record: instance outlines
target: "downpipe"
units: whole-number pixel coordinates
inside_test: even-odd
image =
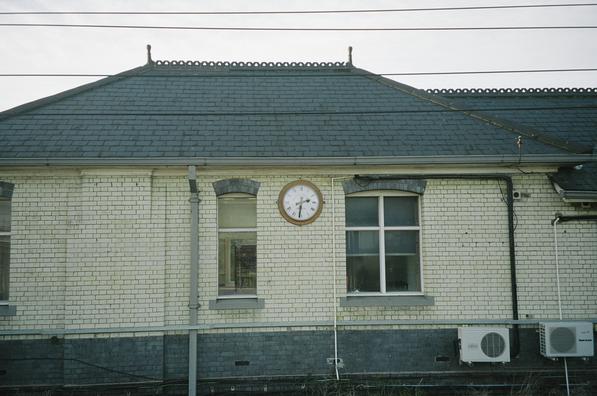
[[[199,192],[197,186],[195,166],[188,166],[188,179],[190,191],[191,219],[190,239],[191,251],[190,271],[189,294],[189,326],[196,326],[198,323],[198,311],[199,307],[198,300],[198,277],[199,255],[198,225],[199,207]],[[197,376],[197,329],[189,329],[188,372],[188,396],[196,396]]]
[[[517,321],[519,320],[517,287],[516,268],[516,258],[514,228],[514,212],[513,185],[512,178],[507,175],[475,174],[423,174],[421,175],[401,175],[391,176],[381,175],[379,176],[355,175],[355,177],[364,181],[408,179],[415,179],[419,180],[428,179],[463,180],[491,180],[504,181],[506,184],[506,199],[508,226],[509,254],[511,290],[512,312],[512,318]],[[511,355],[511,358],[518,358],[520,351],[520,329],[518,323],[513,324]]]

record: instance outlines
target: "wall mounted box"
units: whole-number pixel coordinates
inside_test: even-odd
[[[589,322],[545,322],[540,324],[540,350],[542,355],[549,358],[564,357],[589,357],[594,356],[594,341],[593,324]]]
[[[458,333],[460,356],[460,361],[468,363],[479,362],[499,362],[504,363],[510,361],[509,332],[508,328],[467,327],[466,327],[458,328]]]

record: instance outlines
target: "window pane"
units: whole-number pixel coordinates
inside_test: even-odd
[[[386,284],[386,291],[390,292],[395,291],[420,291],[419,258],[419,231],[386,231],[384,236],[385,244]]]
[[[346,226],[350,227],[359,226],[378,226],[378,197],[354,197],[352,198],[346,198],[345,205],[346,203]]]
[[[9,296],[8,294],[9,288],[9,271],[10,249],[10,236],[0,236],[0,300],[7,301]]]
[[[347,245],[347,278],[349,292],[380,292],[379,273],[380,264],[379,259],[379,233],[376,231],[349,231],[346,233]]]
[[[384,222],[385,226],[418,226],[418,197],[384,197]]]
[[[356,255],[379,255],[379,233],[376,231],[347,231],[346,235],[347,251],[347,256]]]
[[[419,231],[385,231],[385,249],[386,255],[418,255],[419,249],[419,243],[418,239],[419,235]]]
[[[347,256],[347,266],[348,284],[347,286],[348,292],[380,292],[379,271],[380,266],[378,255],[370,256]]]
[[[386,292],[411,291],[421,291],[420,280],[419,257],[418,256],[398,256],[386,255]]]
[[[233,198],[218,198],[218,225],[222,228],[256,228],[256,199],[247,197],[237,197]]]
[[[219,295],[256,294],[256,243],[257,239],[256,232],[243,232],[235,233],[219,232],[219,255],[218,259],[219,267],[218,275],[219,291]]]
[[[11,201],[7,200],[0,200],[0,232],[10,232],[11,226]]]

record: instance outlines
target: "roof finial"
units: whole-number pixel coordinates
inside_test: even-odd
[[[352,46],[349,46],[348,49],[348,64],[351,65],[352,65],[353,61],[352,63],[352,48],[353,50]]]
[[[149,43],[147,46],[147,64],[152,64],[153,62],[151,55],[151,46]]]

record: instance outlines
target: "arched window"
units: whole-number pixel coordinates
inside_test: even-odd
[[[218,200],[217,210],[218,224],[218,297],[256,297],[257,289],[257,251],[256,198],[260,185],[256,180],[232,178],[217,181],[212,184]]]
[[[256,196],[244,193],[228,193],[218,197],[217,213],[218,219],[218,297],[233,296],[256,296],[257,278],[257,264],[256,260],[257,246],[256,203]]]
[[[0,182],[0,302],[7,302],[9,299],[9,280],[10,256],[11,234],[11,199],[14,185],[6,182]]]
[[[347,272],[347,293],[360,295],[369,293],[422,294],[420,204],[418,194],[396,191],[364,191],[346,196],[346,240]]]

